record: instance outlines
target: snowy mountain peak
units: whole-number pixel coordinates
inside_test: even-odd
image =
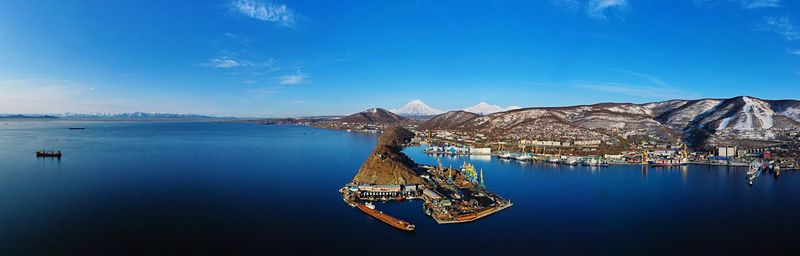
[[[406,116],[424,116],[437,115],[443,113],[443,111],[433,108],[429,106],[420,100],[416,99],[411,101],[402,107],[397,109],[392,109],[391,112],[401,115]]]
[[[493,105],[482,101],[477,104],[473,106],[462,109],[465,111],[483,115],[491,114],[493,113],[506,111],[511,110],[518,109],[521,107],[515,106],[511,106],[504,108],[497,105]]]

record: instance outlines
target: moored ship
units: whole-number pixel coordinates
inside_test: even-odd
[[[62,155],[61,151],[55,151],[51,150],[51,151],[40,150],[36,152],[36,156],[39,157],[53,157],[60,158]]]
[[[672,167],[677,166],[686,165],[686,162],[675,159],[657,159],[653,161],[649,164],[653,167]]]
[[[357,206],[360,210],[377,219],[396,228],[407,231],[412,231],[416,228],[414,225],[406,221],[398,219],[375,209],[374,210],[374,205],[370,204],[370,205],[359,203]]]

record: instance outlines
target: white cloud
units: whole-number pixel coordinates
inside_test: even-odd
[[[795,49],[797,50],[792,50],[788,52],[789,54],[794,55],[800,55],[800,49]]]
[[[557,84],[559,86],[565,86],[602,92],[632,96],[647,99],[655,99],[659,100],[681,98],[693,98],[700,95],[694,93],[685,91],[671,84],[656,76],[624,70],[611,70],[614,72],[625,74],[637,79],[631,83],[626,83],[610,81],[573,81]],[[538,85],[554,85],[551,83],[527,83]]]
[[[280,84],[293,85],[300,84],[304,83],[308,81],[307,79],[309,75],[301,73],[296,74],[292,75],[281,76],[276,79],[278,79]]]
[[[711,8],[716,7],[726,2],[738,5],[740,8],[745,9],[773,8],[781,7],[781,0],[693,0],[694,6],[702,8]]]
[[[800,40],[800,31],[793,23],[788,17],[766,17],[764,21],[760,25],[760,30],[765,31],[769,31],[774,32],[780,35],[785,39],[791,41]]]
[[[731,0],[739,3],[741,7],[747,9],[768,8],[780,7],[780,0]]]
[[[264,21],[272,22],[285,27],[293,27],[295,23],[295,16],[293,11],[283,4],[276,4],[275,2],[269,1],[264,2],[256,0],[234,0],[231,5],[233,10],[248,17]]]
[[[618,9],[627,7],[628,3],[627,0],[589,0],[586,8],[586,12],[589,17],[596,19],[600,19],[604,20],[607,19],[606,10],[612,8],[618,8]]]
[[[610,82],[601,82],[599,83],[580,83],[576,84],[577,87],[599,91],[633,96],[651,99],[666,99],[685,98],[687,94],[680,90],[674,88],[664,87],[634,85]]]
[[[215,58],[211,59],[207,66],[209,66],[217,68],[232,68],[239,67],[245,65],[243,62],[234,59],[230,57],[217,57],[219,58]]]
[[[601,20],[607,20],[606,12],[611,9],[622,9],[628,6],[628,0],[550,0],[551,3],[557,7],[573,13],[579,10],[583,9],[586,15],[591,18]]]

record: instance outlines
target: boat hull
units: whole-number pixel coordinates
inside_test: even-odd
[[[386,214],[374,209],[369,208],[364,204],[357,204],[357,208],[363,212],[389,225],[401,230],[408,231],[414,231],[415,226],[405,221],[396,218]]]

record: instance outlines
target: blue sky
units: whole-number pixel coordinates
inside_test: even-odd
[[[459,109],[484,101],[503,106],[553,106],[607,102],[648,102],[674,98],[726,97],[748,95],[770,99],[800,99],[800,2],[779,0],[553,0],[531,1],[284,1],[238,0],[186,1],[71,1],[7,0],[0,2],[0,113],[123,112],[135,111],[193,113],[227,116],[292,116],[351,113],[371,107],[396,108],[413,99],[421,99],[433,107],[445,110]]]

